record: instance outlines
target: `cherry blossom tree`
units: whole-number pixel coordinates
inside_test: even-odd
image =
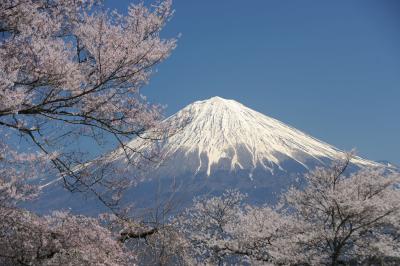
[[[189,244],[188,240],[182,232],[173,216],[176,211],[179,204],[172,193],[169,197],[156,199],[154,204],[149,205],[144,209],[131,212],[126,209],[127,213],[123,215],[117,215],[110,213],[105,213],[101,215],[103,221],[105,221],[109,229],[116,234],[118,240],[131,250],[135,252],[137,261],[139,265],[194,265],[188,248]],[[133,216],[129,213],[134,213]]]
[[[48,216],[40,217],[30,212],[18,209],[8,209],[7,211],[3,209],[0,227],[0,265],[132,265],[137,262],[135,254],[125,247],[112,236],[111,232],[98,223],[97,219],[81,216],[74,216],[68,213],[62,212],[56,212]]]
[[[383,169],[363,169],[351,174],[345,174],[351,157],[328,168],[318,168],[305,175],[305,187],[298,188],[293,187],[283,194],[281,202],[276,206],[251,206],[243,202],[244,196],[238,192],[229,191],[222,196],[198,200],[179,219],[179,229],[188,237],[190,253],[201,263],[221,264],[237,262],[255,264],[278,265],[359,265],[379,263],[390,263],[394,265],[400,261],[400,175],[396,173],[388,173]]]
[[[241,215],[241,209],[245,195],[235,190],[228,190],[221,196],[209,198],[197,198],[194,202],[193,206],[185,211],[177,220],[178,227],[182,232],[190,241],[191,245],[189,249],[191,256],[197,259],[197,263],[204,263],[214,265],[221,265],[225,262],[230,260],[232,262],[241,259],[235,256],[235,251],[237,251],[237,241],[231,229],[238,223]]]
[[[148,82],[153,67],[166,58],[175,47],[175,39],[162,39],[159,33],[172,14],[170,1],[161,1],[148,8],[142,4],[130,6],[126,16],[113,12],[105,11],[100,2],[83,0],[77,1],[73,0],[61,1],[6,0],[0,3],[0,31],[2,35],[0,46],[0,129],[2,136],[12,135],[13,138],[2,138],[2,142],[8,142],[10,147],[15,144],[15,138],[17,134],[33,146],[31,154],[46,154],[62,178],[66,187],[73,191],[91,191],[98,195],[101,190],[93,191],[100,185],[109,189],[126,186],[112,171],[106,172],[100,169],[110,164],[104,158],[90,155],[79,149],[79,139],[93,139],[99,146],[112,137],[127,152],[137,152],[123,143],[134,136],[143,138],[143,133],[153,130],[154,135],[146,134],[147,139],[158,138],[159,129],[160,108],[147,103],[140,93],[141,87]],[[88,173],[84,170],[88,164],[94,165]]]
[[[386,174],[384,169],[364,169],[349,175],[344,174],[348,166],[350,158],[329,169],[319,168],[306,175],[307,186],[303,189],[295,188],[290,189],[284,196],[284,201],[293,212],[291,213],[294,225],[289,236],[293,236],[290,247],[298,260],[313,265],[321,264],[328,265],[335,265],[353,263],[363,263],[377,259],[400,258],[400,240],[399,236],[400,208],[400,175],[396,173],[390,173]]]
[[[126,140],[136,137],[152,141],[163,136],[165,132],[160,123],[162,107],[149,104],[141,93],[141,88],[146,85],[155,66],[168,57],[177,44],[175,39],[164,39],[160,37],[160,32],[173,13],[170,0],[158,1],[150,6],[131,4],[126,15],[106,10],[100,0],[5,0],[0,2],[0,213],[0,264],[13,265],[83,265],[132,265],[134,257],[114,235],[95,219],[58,212],[44,218],[16,207],[19,202],[33,198],[41,191],[36,179],[45,177],[60,178],[68,190],[92,193],[114,213],[123,214],[118,208],[122,193],[131,183],[132,176],[123,175],[128,167],[110,162],[109,157],[87,153],[79,147],[82,141],[89,141],[104,149],[115,148],[115,143],[126,155],[126,163],[131,165],[130,154],[139,153],[146,159],[152,159],[155,154],[125,145]]]
[[[196,199],[193,206],[185,211],[182,215],[177,218],[179,230],[187,237],[190,245],[186,247],[189,250],[186,252],[196,259],[196,263],[204,263],[212,265],[239,264],[244,264],[287,265],[291,263],[287,259],[288,253],[284,255],[281,247],[287,244],[288,235],[287,230],[293,226],[291,218],[286,216],[270,206],[252,206],[244,202],[246,196],[236,190],[230,190],[225,192],[222,196],[213,197],[209,199],[205,198]]]

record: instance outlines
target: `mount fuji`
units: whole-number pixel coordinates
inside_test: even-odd
[[[175,196],[185,205],[190,204],[193,197],[208,194],[215,195],[232,188],[238,189],[248,194],[250,202],[257,203],[274,202],[282,191],[295,183],[301,183],[301,175],[317,166],[329,166],[332,162],[345,156],[344,152],[279,121],[251,109],[236,101],[214,97],[209,99],[192,103],[163,121],[163,125],[173,134],[164,139],[150,142],[151,132],[147,133],[130,141],[127,146],[136,152],[129,153],[121,148],[106,155],[110,161],[117,162],[129,160],[140,166],[146,156],[155,152],[159,159],[156,163],[151,163],[143,173],[142,181],[128,191],[127,200],[135,202],[140,206],[148,206],[149,202],[155,198]],[[357,157],[352,160],[351,169],[366,167],[382,167],[382,164]],[[66,204],[73,209],[87,206],[70,199]],[[53,184],[46,187],[52,197],[58,197],[61,193],[52,191]]]
[[[250,178],[256,169],[263,170],[273,175],[279,172],[291,172],[289,168],[285,167],[288,163],[296,165],[307,170],[316,165],[324,165],[330,161],[341,158],[346,154],[344,152],[326,143],[312,137],[273,118],[266,116],[247,107],[236,101],[224,99],[220,97],[214,97],[207,100],[194,102],[164,121],[169,127],[178,129],[176,133],[162,141],[154,143],[153,149],[157,149],[163,160],[156,168],[161,169],[164,174],[176,176],[189,172],[193,175],[203,174],[209,177],[219,171],[236,172],[242,170],[248,171]],[[127,144],[134,150],[140,150],[143,154],[149,147],[144,144],[145,140],[138,138]],[[379,164],[357,157],[352,162],[359,166],[372,166]],[[117,151],[115,159],[122,155],[122,151]]]

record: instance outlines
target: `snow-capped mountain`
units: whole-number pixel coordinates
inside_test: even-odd
[[[159,141],[149,140],[153,138],[153,132],[147,132],[142,137],[138,137],[127,143],[131,150],[118,149],[106,156],[111,163],[119,163],[127,160],[127,156],[134,165],[147,165],[144,172],[142,167],[127,168],[127,175],[140,181],[136,186],[129,190],[126,196],[127,201],[136,203],[136,206],[150,206],[154,200],[169,197],[173,194],[178,198],[182,206],[186,206],[192,202],[193,197],[208,194],[221,194],[227,189],[236,188],[248,194],[250,202],[257,203],[275,202],[280,193],[295,183],[301,185],[301,176],[307,171],[317,166],[328,166],[335,160],[345,157],[344,152],[281,122],[251,109],[236,101],[215,97],[206,100],[194,102],[162,122],[169,136]],[[67,192],[62,192],[57,181],[45,186],[44,198],[52,198],[52,201],[46,200],[39,201],[39,205],[46,211],[54,207],[48,205],[57,201],[57,209],[61,206],[92,214],[94,209],[101,208],[95,201],[87,204],[81,204],[83,199],[76,195],[72,196]],[[352,160],[351,168],[383,166],[384,165],[357,157]],[[156,164],[146,159],[154,154],[158,154]],[[137,172],[141,172],[139,179]]]
[[[195,175],[203,173],[208,177],[217,171],[224,170],[231,172],[248,169],[250,177],[255,169],[262,169],[272,174],[277,171],[290,172],[290,169],[285,169],[284,165],[290,161],[306,169],[318,164],[325,164],[330,161],[343,157],[344,153],[338,149],[281,122],[251,109],[234,100],[229,100],[218,97],[214,97],[207,100],[194,102],[165,120],[164,124],[176,129],[175,133],[161,142],[156,143],[158,149],[163,160],[158,167],[165,174],[177,176],[189,172]],[[146,150],[150,148],[142,143],[146,140],[138,138],[127,144],[134,149]],[[360,166],[370,166],[377,164],[373,162],[356,157],[353,162]]]

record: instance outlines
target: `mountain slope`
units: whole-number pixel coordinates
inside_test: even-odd
[[[160,141],[150,141],[152,131],[130,141],[127,145],[137,152],[119,149],[105,156],[112,163],[118,164],[129,159],[134,165],[147,166],[145,171],[140,167],[125,168],[127,176],[133,180],[138,180],[137,185],[129,190],[125,197],[126,202],[134,202],[136,206],[147,206],[173,195],[180,200],[182,206],[186,206],[192,202],[193,197],[208,194],[218,195],[228,189],[238,189],[248,194],[250,201],[257,204],[276,201],[280,193],[295,183],[301,184],[302,180],[301,176],[307,171],[317,166],[328,166],[335,160],[345,157],[344,152],[281,122],[253,110],[233,100],[227,100],[217,96],[207,100],[194,102],[165,120],[164,125],[172,135]],[[95,213],[102,208],[96,200],[81,204],[84,199],[75,193],[73,197],[67,192],[62,192],[59,182],[51,182],[44,186],[46,190],[38,204],[43,212],[61,207],[70,208],[76,212]],[[366,166],[384,167],[380,164],[357,157],[352,160],[351,170]],[[158,163],[151,163],[142,157],[151,157],[155,153],[159,155]]]
[[[220,169],[231,171],[248,169],[250,176],[253,169],[260,168],[266,170],[272,174],[276,171],[291,171],[283,168],[283,162],[290,160],[308,169],[310,165],[318,164],[323,164],[329,161],[343,157],[344,153],[338,149],[314,138],[277,120],[264,115],[249,108],[233,100],[228,100],[218,97],[214,97],[207,100],[194,102],[163,122],[173,128],[183,128],[164,141],[156,144],[161,156],[165,159],[160,167],[169,174],[178,175],[188,171],[194,174],[205,173],[208,177],[215,171]],[[141,149],[145,146],[142,139],[135,139],[128,144],[131,148]],[[372,166],[378,164],[356,157],[353,162],[358,165]],[[174,158],[180,160],[173,165]]]

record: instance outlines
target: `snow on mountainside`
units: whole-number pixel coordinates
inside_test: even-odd
[[[344,153],[336,148],[310,136],[277,120],[264,115],[249,108],[234,100],[229,100],[218,97],[214,97],[207,100],[195,102],[187,106],[177,113],[168,118],[163,122],[173,128],[183,128],[164,141],[157,143],[157,147],[165,161],[160,165],[170,174],[176,175],[185,172],[191,172],[195,174],[203,172],[209,177],[214,170],[222,169],[232,171],[240,169],[250,170],[250,176],[252,170],[258,168],[266,170],[272,174],[277,170],[284,171],[283,162],[290,160],[308,169],[308,162],[312,161],[322,164],[329,161],[343,157]],[[377,163],[356,157],[352,163],[361,166],[377,166]],[[142,139],[137,138],[127,144],[133,148],[140,149],[146,148]],[[118,153],[122,156],[122,150]]]
[[[131,168],[124,164],[124,175],[137,181],[137,185],[129,189],[125,196],[125,202],[133,202],[138,206],[149,206],[154,203],[154,199],[166,199],[172,196],[180,201],[183,207],[191,203],[193,197],[210,194],[215,195],[221,194],[227,189],[237,189],[249,195],[248,199],[255,204],[275,203],[280,193],[301,180],[302,174],[316,166],[329,166],[333,160],[343,158],[343,152],[277,120],[250,109],[233,100],[227,100],[217,96],[207,100],[194,102],[165,120],[164,124],[173,131],[172,136],[157,142],[148,139],[153,133],[148,133],[127,143],[131,148],[139,152],[129,154],[129,150],[118,149],[107,155],[109,162],[118,164],[127,160],[126,151],[135,166]],[[44,213],[61,206],[85,213],[96,213],[102,208],[95,199],[83,204],[83,199],[62,190],[55,180],[43,186],[44,190],[37,206],[41,208],[35,210]],[[365,166],[376,166],[383,167],[385,165],[355,157],[350,168],[355,169]],[[142,157],[152,157],[154,150],[160,156],[155,165]]]

